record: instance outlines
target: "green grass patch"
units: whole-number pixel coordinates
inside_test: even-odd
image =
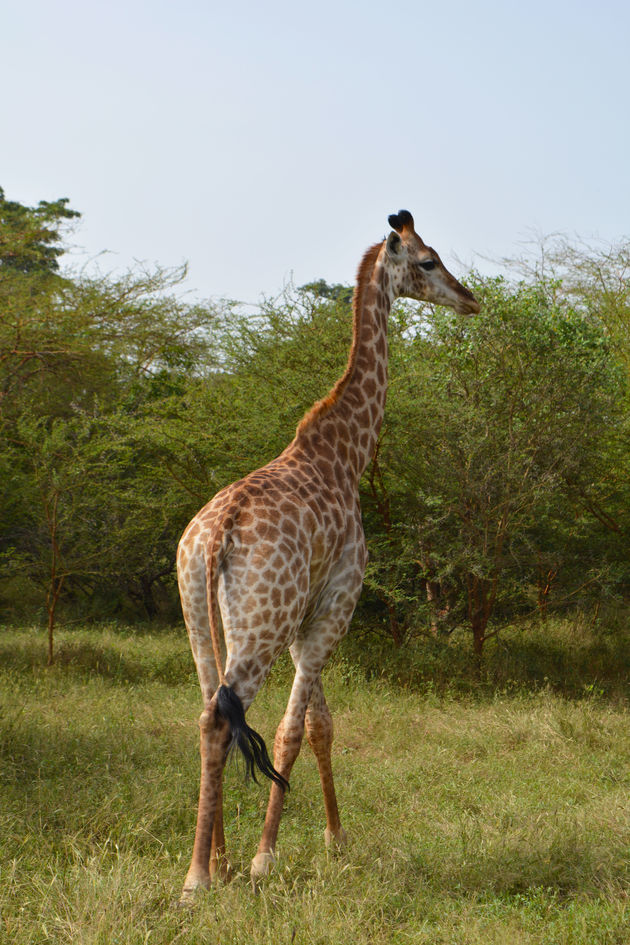
[[[199,774],[197,721],[201,700],[185,635],[109,628],[60,632],[57,665],[45,669],[45,640],[40,631],[10,630],[0,632],[0,940],[15,943],[79,942],[83,945],[154,943],[311,943],[479,945],[625,945],[630,939],[630,732],[626,703],[617,690],[610,699],[602,687],[578,687],[580,698],[570,698],[546,684],[481,687],[401,688],[383,674],[354,671],[347,650],[331,665],[325,684],[336,727],[334,762],[342,819],[351,841],[343,856],[327,855],[323,845],[323,808],[316,766],[306,743],[295,767],[279,838],[277,870],[254,896],[247,877],[262,827],[267,789],[244,783],[237,764],[226,771],[226,832],[235,881],[200,895],[192,912],[175,908],[192,849]],[[270,742],[287,700],[291,668],[282,660],[250,711],[250,721]]]
[[[493,695],[498,691],[537,691],[549,689],[572,698],[595,695],[626,701],[630,696],[630,613],[627,608],[621,608],[596,621],[579,611],[569,618],[528,621],[502,627],[486,642],[481,667],[475,667],[470,630],[458,628],[449,636],[436,639],[426,636],[413,639],[403,647],[395,647],[387,636],[369,631],[349,634],[333,659],[349,677],[360,679],[382,678],[397,686],[445,696]]]

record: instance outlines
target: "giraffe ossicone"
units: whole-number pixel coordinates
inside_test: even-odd
[[[216,875],[227,875],[222,806],[222,772],[231,741],[243,749],[247,762],[272,779],[270,797],[260,844],[252,865],[252,881],[267,873],[273,864],[285,790],[305,732],[318,762],[326,815],[325,842],[343,845],[346,836],[340,821],[331,767],[332,719],[322,691],[321,672],[348,627],[361,590],[367,555],[359,505],[358,482],[373,454],[383,418],[387,384],[387,319],[394,299],[401,296],[448,306],[465,315],[480,311],[475,297],[448,272],[437,253],[417,235],[411,213],[402,210],[388,217],[392,230],[386,239],[367,250],[360,265],[353,300],[353,338],[346,370],[326,397],[314,405],[299,424],[294,439],[278,458],[219,492],[189,523],[178,546],[178,575],[182,608],[200,683],[204,707],[200,720],[201,784],[193,855],[181,898],[184,902]],[[287,707],[275,736],[273,765],[260,736],[247,725],[244,715],[277,657],[288,648],[296,670]]]

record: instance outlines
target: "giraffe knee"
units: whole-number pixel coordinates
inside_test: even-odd
[[[304,733],[304,724],[284,717],[279,725],[274,740],[274,757],[281,766],[292,763],[299,753]]]
[[[309,708],[305,719],[307,737],[310,745],[316,751],[329,748],[333,740],[333,721],[328,707],[325,705],[316,711]]]
[[[280,741],[290,743],[302,739],[304,732],[304,719],[291,716],[285,714],[277,729],[275,738]]]
[[[202,712],[199,718],[199,723],[200,735],[203,741],[214,741],[216,737],[223,748],[223,743],[229,738],[229,726],[227,722],[219,716],[216,710],[216,703],[214,698]]]
[[[208,734],[215,726],[215,712],[206,707],[202,712],[199,718],[199,727],[202,734]]]

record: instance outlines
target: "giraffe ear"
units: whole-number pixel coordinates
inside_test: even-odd
[[[399,234],[395,232],[391,232],[387,238],[386,247],[386,251],[389,258],[396,263],[401,262],[407,251]]]

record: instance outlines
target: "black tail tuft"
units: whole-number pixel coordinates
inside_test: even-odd
[[[232,735],[232,741],[228,750],[231,751],[235,746],[239,749],[245,759],[246,773],[256,781],[255,768],[286,791],[289,791],[289,782],[275,770],[269,756],[263,738],[246,723],[244,709],[240,699],[231,686],[221,685],[217,692],[217,711],[228,722]]]

